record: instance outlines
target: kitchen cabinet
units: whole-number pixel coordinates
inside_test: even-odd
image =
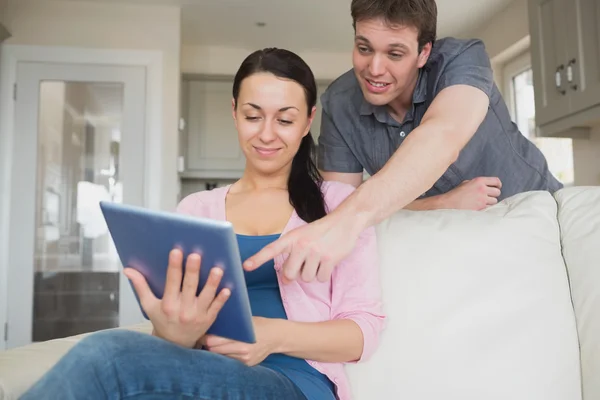
[[[541,136],[563,136],[578,137],[600,121],[600,0],[529,0],[529,14],[532,66],[535,91],[536,125]]]
[[[236,178],[240,177],[245,165],[245,157],[239,146],[238,137],[232,115],[231,98],[232,80],[222,79],[211,80],[207,79],[189,80],[183,79],[182,84],[182,112],[184,121],[182,137],[184,141],[182,148],[184,168],[182,175],[187,177],[216,179],[225,178]]]
[[[245,165],[245,157],[239,146],[237,131],[232,116],[232,91],[233,77],[209,77],[187,76],[183,75],[181,93],[181,112],[183,121],[180,127],[180,162],[180,171],[183,179],[236,179],[242,176]],[[320,96],[328,86],[329,82],[319,82],[318,87],[318,95],[317,112],[311,130],[313,137],[318,141],[321,115]]]

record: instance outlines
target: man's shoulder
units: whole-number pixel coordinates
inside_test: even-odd
[[[461,55],[468,51],[485,52],[485,46],[482,40],[474,38],[464,39],[466,38],[445,37],[436,40],[433,44],[431,54],[429,59],[434,61],[440,58],[453,58]]]
[[[321,97],[321,103],[326,110],[330,112],[330,107],[355,109],[360,106],[363,98],[362,93],[354,72],[352,68],[334,80],[327,88]]]

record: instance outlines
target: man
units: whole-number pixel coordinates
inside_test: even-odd
[[[516,193],[533,190],[555,191],[563,187],[551,174],[543,154],[518,131],[494,82],[489,58],[482,43],[476,40],[436,39],[437,8],[434,0],[352,0],[351,11],[355,32],[353,69],[334,81],[322,96],[323,113],[319,147],[319,167],[325,179],[350,183],[359,188],[328,216],[285,235],[246,262],[245,267],[252,270],[282,252],[291,254],[284,266],[285,277],[295,279],[299,272],[322,281],[329,279],[333,267],[351,251],[360,233],[367,227],[378,223],[402,208],[414,209],[457,208],[480,210]],[[373,176],[362,183],[363,168]]]

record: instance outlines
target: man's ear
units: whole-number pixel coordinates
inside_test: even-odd
[[[427,62],[430,55],[431,54],[432,44],[433,43],[429,42],[421,49],[421,51],[418,56],[418,68],[422,68],[426,63]]]

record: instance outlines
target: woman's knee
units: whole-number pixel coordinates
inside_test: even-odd
[[[70,351],[69,355],[92,362],[104,360],[113,360],[116,356],[121,355],[126,351],[131,351],[144,340],[144,334],[136,332],[117,329],[92,333],[81,339]]]

